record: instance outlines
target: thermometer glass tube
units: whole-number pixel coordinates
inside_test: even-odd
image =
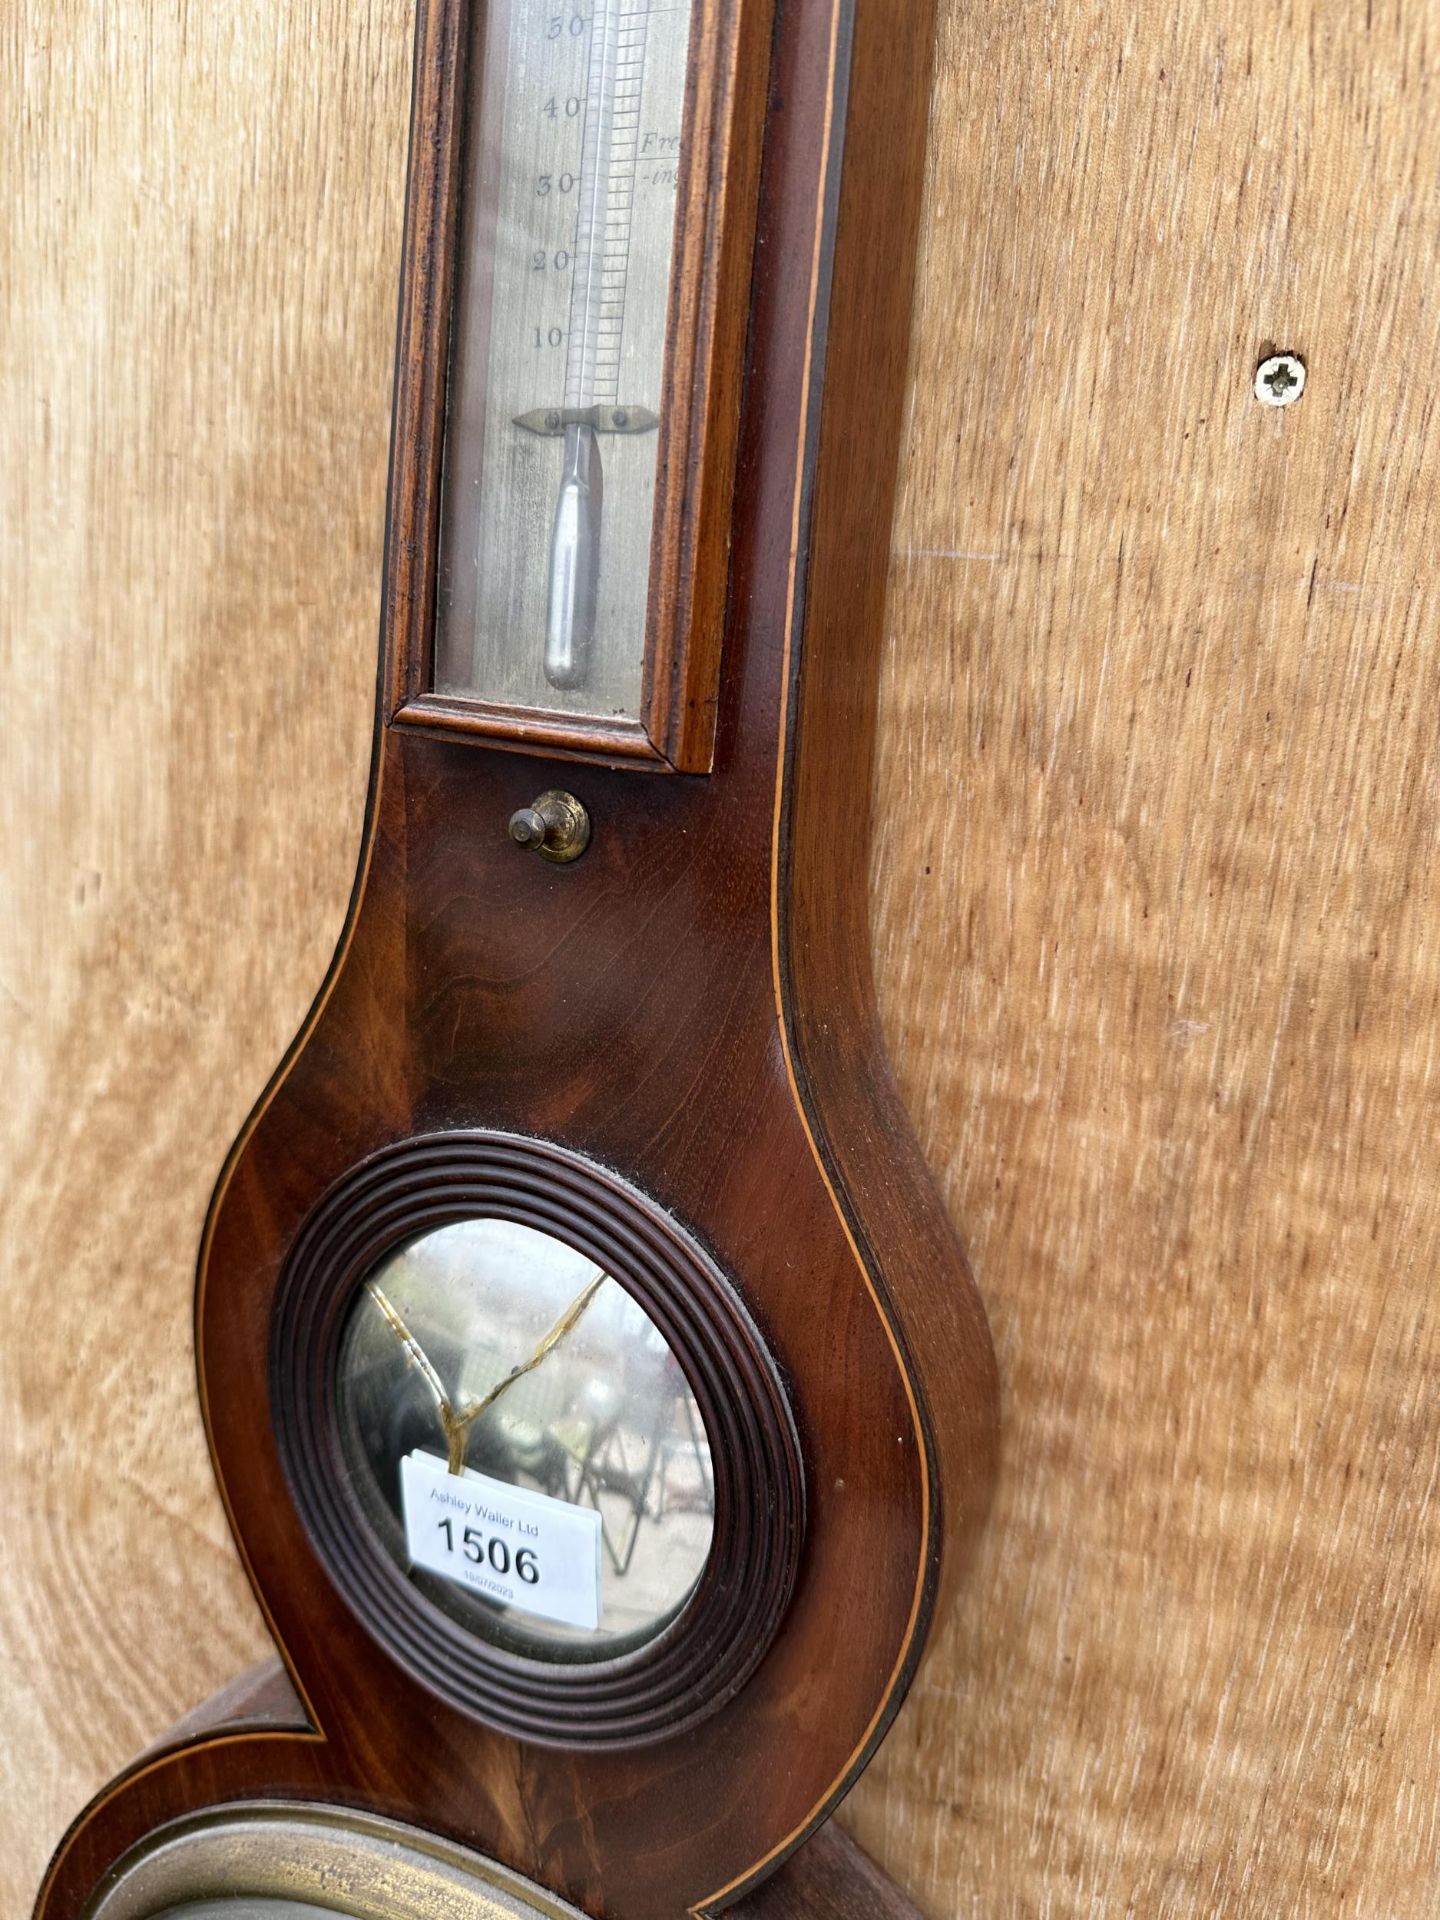
[[[485,13],[472,100],[446,440],[435,666],[436,692],[514,707],[632,721],[640,712],[659,433],[691,20],[691,0],[492,0]]]

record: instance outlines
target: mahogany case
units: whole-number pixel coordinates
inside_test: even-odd
[[[753,1891],[826,1817],[871,1757],[909,1685],[943,1589],[983,1514],[996,1463],[996,1376],[983,1310],[894,1091],[879,1039],[869,958],[867,838],[875,706],[924,154],[932,10],[865,0],[743,0],[706,11],[732,69],[723,154],[707,149],[705,177],[725,209],[695,287],[712,309],[683,321],[703,348],[682,506],[661,500],[672,596],[705,612],[705,632],[675,622],[659,656],[643,740],[535,734],[427,706],[416,672],[432,621],[466,0],[420,0],[374,757],[359,872],[337,955],[308,1018],[229,1155],[205,1226],[195,1303],[199,1386],[212,1455],[238,1547],[289,1678],[263,1715],[191,1723],[108,1786],[66,1836],[39,1897],[37,1920],[78,1920],[103,1876],[147,1833],[197,1809],[260,1798],[339,1802],[409,1821],[477,1849],[597,1916],[641,1920],[718,1912]],[[606,1192],[647,1218],[654,1243],[700,1250],[656,1267],[655,1298],[715,1416],[729,1487],[708,1596],[600,1699],[533,1685],[512,1711],[502,1666],[450,1685],[443,1644],[421,1657],[400,1625],[376,1631],[365,1547],[326,1548],[300,1482],[326,1470],[325,1332],[366,1261],[416,1219],[457,1217],[501,1184],[518,1216],[577,1221]],[[588,851],[565,868],[520,852],[506,835],[511,813],[563,783],[594,823]]]

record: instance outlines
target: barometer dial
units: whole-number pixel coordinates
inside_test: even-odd
[[[658,447],[665,414],[665,341],[674,248],[691,21],[688,0],[494,0],[486,21],[484,107],[466,178],[443,499],[435,691],[519,707],[636,720],[641,711]]]

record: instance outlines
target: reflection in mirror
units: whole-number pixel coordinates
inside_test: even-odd
[[[464,1627],[513,1652],[568,1661],[608,1658],[651,1639],[677,1614],[697,1582],[710,1548],[714,1507],[710,1452],[700,1412],[676,1356],[637,1300],[613,1277],[559,1239],[516,1223],[488,1218],[457,1222],[420,1237],[382,1263],[358,1290],[342,1336],[337,1397],[341,1440],[354,1491],[381,1545],[421,1591]]]

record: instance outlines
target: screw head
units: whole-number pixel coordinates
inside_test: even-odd
[[[1306,367],[1302,359],[1294,353],[1284,352],[1269,356],[1262,361],[1256,371],[1254,382],[1255,397],[1265,406],[1286,407],[1298,400],[1304,392],[1306,381]]]

